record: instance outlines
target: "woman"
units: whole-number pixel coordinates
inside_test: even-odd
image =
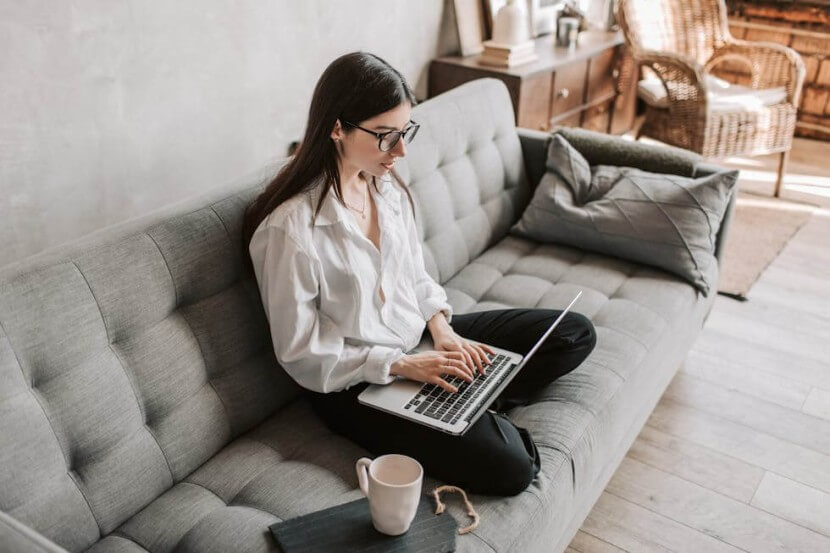
[[[356,397],[369,383],[386,384],[400,377],[438,385],[453,393],[452,376],[470,382],[477,371],[485,375],[493,350],[470,339],[524,354],[562,311],[547,309],[504,309],[454,315],[443,288],[426,272],[412,197],[393,168],[420,127],[409,115],[417,100],[402,75],[376,55],[356,51],[334,60],[323,73],[314,90],[305,134],[296,152],[247,210],[242,234],[270,324],[274,350],[279,363],[303,389],[315,410],[329,427],[377,455],[396,451],[418,459],[428,474],[472,492],[512,496],[526,488],[539,472],[541,458],[526,429],[518,428],[497,411],[527,403],[534,391],[577,367],[592,350],[597,339],[590,319],[570,311],[533,358],[504,390],[493,405],[463,436],[449,435],[360,404]],[[405,355],[428,331],[433,339],[434,351]]]

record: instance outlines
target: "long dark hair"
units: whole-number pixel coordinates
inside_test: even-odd
[[[279,171],[262,192],[245,210],[242,229],[243,258],[246,272],[253,274],[253,267],[250,257],[249,246],[252,235],[261,222],[278,206],[297,194],[311,189],[318,177],[323,176],[322,192],[314,213],[315,219],[329,189],[333,186],[338,200],[343,202],[338,164],[339,154],[331,135],[337,119],[360,123],[408,101],[413,107],[417,103],[413,92],[402,75],[384,60],[373,54],[358,51],[346,54],[334,60],[325,70],[316,84],[311,101],[305,134],[293,155]],[[391,170],[393,177],[406,193],[414,216],[414,204],[411,194],[395,170]],[[343,126],[345,133],[354,132],[354,128]],[[371,184],[378,190],[374,175]]]

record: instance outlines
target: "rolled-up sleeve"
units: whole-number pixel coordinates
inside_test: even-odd
[[[347,343],[334,322],[317,308],[319,283],[312,257],[290,234],[280,227],[269,226],[253,238],[250,245],[252,255],[256,248],[264,248],[257,257],[263,260],[260,266],[254,265],[255,272],[270,328],[275,355],[283,368],[300,385],[316,392],[325,393],[342,390],[364,381],[379,384],[388,384],[397,378],[389,373],[392,363],[404,355],[400,348],[377,345]]]
[[[410,206],[407,204],[400,207],[406,212],[408,241],[414,265],[415,291],[421,313],[427,323],[438,311],[443,311],[448,322],[452,320],[453,309],[448,300],[446,292],[442,286],[436,282],[426,270],[421,240]]]

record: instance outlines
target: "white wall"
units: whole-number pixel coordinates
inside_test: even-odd
[[[341,54],[358,49],[378,53],[406,76],[420,101],[426,97],[426,75],[429,59],[457,50],[451,1],[445,0],[11,0],[0,0],[0,266],[109,225],[140,215],[250,173],[271,160],[284,156],[289,143],[301,137],[314,83],[328,63]]]

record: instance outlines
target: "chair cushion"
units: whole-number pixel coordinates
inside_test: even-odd
[[[511,232],[539,241],[566,244],[663,268],[687,280],[707,296],[714,283],[707,279],[706,267],[718,263],[714,254],[716,236],[736,182],[738,170],[723,171],[697,178],[647,172],[636,168],[601,165],[590,167],[582,155],[561,135],[555,133],[548,148],[547,170],[520,220],[512,227]]]
[[[786,101],[787,93],[785,87],[779,87],[763,89],[755,89],[737,84],[733,84],[712,75],[706,75],[707,96],[710,110],[723,112],[750,111],[780,103]],[[662,82],[657,78],[652,77],[640,80],[638,84],[638,95],[650,106],[658,108],[668,108],[669,104],[667,93]]]

